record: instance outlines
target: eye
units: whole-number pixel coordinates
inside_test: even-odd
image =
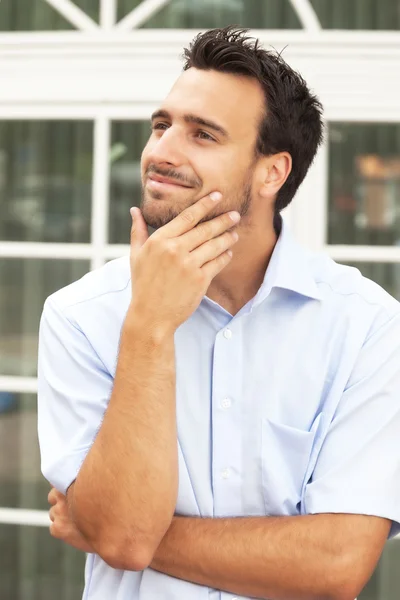
[[[168,128],[168,124],[167,124],[163,122],[152,123],[152,129],[155,130],[164,130]]]
[[[210,135],[206,132],[202,131],[198,131],[196,135],[201,139],[211,141],[215,141],[215,139]]]

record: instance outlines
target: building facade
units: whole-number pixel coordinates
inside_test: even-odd
[[[400,300],[400,2],[393,0],[0,0],[0,600],[78,600],[82,591],[83,555],[51,539],[47,530],[47,483],[41,478],[36,429],[36,375],[38,323],[44,300],[50,293],[129,250],[130,206],[140,203],[140,153],[149,134],[148,119],[180,71],[182,49],[198,30],[234,24],[249,28],[267,46],[282,51],[285,59],[303,75],[324,104],[327,125],[325,143],[285,217],[298,240],[312,249],[325,251],[337,261],[354,265]],[[395,539],[388,544],[377,570],[359,600],[393,600],[400,595],[400,543]]]

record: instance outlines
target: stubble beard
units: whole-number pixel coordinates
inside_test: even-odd
[[[141,209],[143,217],[147,225],[154,230],[161,228],[175,218],[185,209],[191,205],[183,203],[183,208],[179,209],[172,206],[166,207],[162,207],[162,214],[155,214],[151,211],[147,209],[149,198],[146,191],[142,185],[142,190]],[[232,197],[227,199],[230,205],[225,210],[223,207],[224,199],[221,204],[222,212],[230,210],[234,210],[238,211],[242,219],[248,214],[251,206],[252,198],[252,178],[253,170],[251,167],[248,172],[244,183],[239,193],[236,192],[237,197],[231,205]],[[161,206],[163,202],[162,193],[152,191],[149,195],[151,200],[159,201]],[[199,223],[206,222],[216,217],[216,215],[205,216]]]
[[[173,205],[166,206],[167,201],[163,200],[163,194],[158,192],[146,192],[142,185],[142,192],[141,209],[143,217],[147,225],[154,230],[156,230],[164,226],[178,216],[188,205],[184,201],[183,204],[184,208],[180,209]],[[154,199],[157,203],[158,201],[161,210],[158,214],[149,208],[149,203],[153,204]]]

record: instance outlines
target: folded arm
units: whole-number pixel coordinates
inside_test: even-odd
[[[132,570],[141,570],[148,566],[160,541],[170,525],[176,506],[178,471],[175,395],[175,363],[173,334],[158,335],[135,310],[128,310],[122,330],[116,373],[111,387],[106,377],[106,368],[102,366],[84,334],[54,304],[48,304],[41,325],[41,359],[39,363],[40,404],[39,419],[43,474],[63,493],[67,490],[71,518],[86,541],[111,567]]]
[[[388,534],[391,522],[385,519],[361,515],[339,514],[321,514],[295,517],[270,517],[210,519],[174,517],[149,567],[172,576],[205,586],[255,598],[278,600],[354,600],[370,577],[381,553]],[[53,489],[48,498],[53,507],[50,512],[52,522],[51,531],[54,536],[88,553],[93,550],[74,525],[68,514],[66,499]]]
[[[148,565],[155,550],[170,524],[176,502],[178,474],[176,438],[174,341],[173,336],[161,342],[153,342],[149,333],[130,323],[128,315],[122,335],[120,351],[113,391],[102,425],[73,486],[67,493],[72,516],[79,530],[110,566],[121,569],[142,570]]]
[[[151,568],[202,585],[224,590],[238,595],[277,600],[354,600],[370,577],[381,553],[390,528],[390,520],[360,515],[322,514],[293,517],[275,517],[221,519],[175,518],[156,552]]]

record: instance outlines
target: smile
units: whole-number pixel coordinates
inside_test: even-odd
[[[183,189],[190,189],[190,186],[185,185],[177,181],[153,174],[148,177],[146,184],[150,189],[157,190],[178,189],[176,188]]]

